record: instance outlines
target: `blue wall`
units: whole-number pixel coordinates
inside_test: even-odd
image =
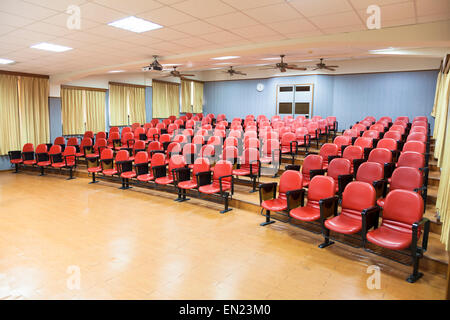
[[[313,115],[319,115],[323,116],[333,115],[337,116],[340,129],[347,128],[352,124],[368,115],[372,115],[378,118],[384,115],[394,117],[406,115],[411,118],[418,115],[427,115],[432,126],[435,120],[429,116],[431,112],[434,101],[437,71],[419,71],[417,72],[403,72],[372,74],[340,75],[323,75],[284,77],[266,79],[225,81],[209,82],[205,83],[205,113],[225,113],[229,119],[236,117],[244,117],[248,114],[264,114],[269,117],[273,116],[276,111],[276,88],[278,84],[299,84],[314,83],[314,90]],[[256,91],[256,85],[259,81],[266,86],[262,92]]]
[[[50,130],[50,142],[54,141],[55,137],[62,136],[62,123],[61,102],[61,98],[57,97],[50,97],[49,100],[49,114],[50,120],[49,118]]]

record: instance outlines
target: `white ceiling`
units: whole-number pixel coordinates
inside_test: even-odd
[[[119,68],[131,72],[138,72],[144,60],[150,62],[152,55],[162,56],[161,61],[184,63],[181,69],[202,70],[217,67],[211,57],[223,55],[230,49],[243,58],[231,61],[237,65],[248,65],[262,63],[261,59],[278,55],[277,42],[323,37],[342,33],[366,31],[367,5],[376,4],[381,7],[382,28],[419,24],[450,19],[450,0],[226,0],[9,0],[0,0],[0,57],[18,61],[13,65],[0,66],[5,70],[57,75],[83,73],[96,74]],[[292,46],[284,51],[292,61],[323,56],[328,58],[339,57],[359,57],[368,55],[368,50],[381,48],[373,44],[367,45],[360,39],[360,45],[337,46],[332,43],[318,47],[308,47],[304,41],[300,47]],[[108,26],[108,22],[133,15],[161,24],[163,28],[138,34]],[[70,30],[65,26],[69,16],[65,11],[69,5],[78,5],[81,10],[81,30]],[[74,49],[60,54],[31,49],[30,45],[44,41],[72,47]],[[439,46],[450,46],[450,39]],[[428,43],[421,46],[429,47]]]

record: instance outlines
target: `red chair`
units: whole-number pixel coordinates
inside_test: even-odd
[[[364,153],[364,159],[367,159],[370,152],[373,148],[373,139],[365,137],[360,137],[356,139],[354,143],[354,146],[359,146],[363,149]]]
[[[394,190],[387,195],[383,209],[381,225],[377,228],[376,224],[374,230],[368,232],[363,229],[363,235],[367,241],[380,247],[392,250],[402,250],[409,249],[412,260],[413,272],[406,280],[412,284],[424,275],[419,272],[419,261],[423,254],[427,249],[430,224],[429,219],[423,218],[424,206],[423,200],[417,193],[405,190]],[[423,231],[423,235],[422,246],[417,245]]]
[[[326,212],[335,211],[332,206],[327,206],[328,202],[335,197],[336,184],[333,178],[325,176],[315,176],[311,180],[307,195],[307,203],[305,207],[303,201],[300,206],[290,210],[288,215],[295,220],[307,222],[311,222],[319,220],[322,226],[327,215]],[[300,195],[301,199],[303,199],[303,195]]]
[[[154,141],[158,141],[159,139],[159,130],[156,128],[150,128],[147,130],[146,137],[146,141],[149,142]]]
[[[139,181],[144,182],[148,182],[154,180],[154,177],[152,173],[152,170],[149,170],[149,160],[148,153],[144,151],[139,151],[135,156],[134,163],[136,175],[136,179]]]
[[[259,225],[264,226],[276,222],[271,219],[271,211],[280,213],[285,212],[285,216],[289,217],[288,214],[290,210],[300,205],[303,200],[302,196],[304,192],[302,188],[303,184],[301,173],[293,170],[286,170],[280,177],[278,197],[277,194],[277,183],[275,182],[261,184],[259,189],[260,195],[261,214],[266,217],[266,221]],[[267,212],[264,214],[264,209]],[[278,220],[278,218],[273,218]]]
[[[120,150],[116,155],[116,160],[115,158],[117,174],[122,178],[122,185],[120,189],[128,189],[130,188],[129,184],[129,180],[135,177],[136,177],[136,173],[133,169],[133,162],[134,161],[130,160],[129,154],[127,150]]]
[[[76,153],[76,158],[85,157],[86,154],[93,153],[92,139],[90,138],[83,138],[81,141],[81,143],[79,148],[79,152]]]
[[[341,155],[342,155],[343,151],[345,148],[346,147],[352,143],[352,138],[349,136],[340,135],[342,136],[336,136],[333,142],[335,144],[338,146],[338,154]]]
[[[167,169],[165,165],[159,165],[155,166],[152,162],[152,168],[154,177],[157,184],[166,185],[174,183],[174,177],[175,173],[174,171],[178,168],[187,167],[183,155],[174,155],[170,158]]]
[[[395,167],[395,163],[393,161],[392,152],[389,150],[385,148],[374,148],[370,153],[368,158],[368,162],[375,162],[381,164],[384,168],[384,174],[385,174],[384,178],[390,178]]]
[[[176,170],[176,185],[178,188],[178,197],[175,201],[183,202],[189,200],[186,196],[187,196],[187,190],[197,189],[199,184],[198,177],[199,173],[204,172],[210,172],[210,164],[207,158],[197,158],[194,163],[192,169],[192,179],[190,176],[190,168],[180,168]]]
[[[399,189],[413,191],[419,193],[422,197],[426,203],[427,194],[427,190],[423,183],[423,176],[417,168],[409,167],[402,167],[395,169],[392,175],[389,187],[389,192]],[[385,198],[377,199],[377,206],[383,207],[385,202]]]
[[[40,167],[41,172],[40,176],[44,175],[44,168],[51,165],[49,154],[47,150],[47,145],[45,144],[39,144],[36,149],[36,154],[35,152],[36,158],[36,163],[38,167]]]
[[[187,163],[189,168],[192,168],[197,154],[197,148],[195,144],[192,143],[188,143],[184,145],[182,149],[182,153],[185,158],[185,162]]]
[[[235,168],[237,166],[238,160],[238,148],[233,146],[231,146],[223,149],[222,156],[222,160],[226,160],[233,164],[233,168]]]
[[[147,140],[146,129],[143,127],[137,127],[134,131],[134,136],[135,140]]]
[[[59,145],[55,145],[50,149],[49,156],[50,154],[51,165],[53,168],[64,169],[62,168],[69,169],[69,176],[68,180],[73,179],[73,169],[76,165],[76,150],[74,146],[67,146],[61,154],[61,149],[58,150]],[[51,149],[55,147],[54,151]]]
[[[392,154],[393,162],[396,162],[398,157],[398,146],[397,141],[391,138],[384,138],[379,140],[376,146],[376,148],[384,148],[390,150]]]
[[[309,151],[308,150],[308,147],[310,147],[310,135],[307,128],[302,126],[303,127],[298,127],[295,131],[295,132],[297,143],[298,146],[302,146],[305,147],[305,152]]]
[[[296,137],[294,133],[289,132],[284,134],[281,139],[281,154],[287,154],[291,155],[292,159],[292,164],[294,164],[296,153],[297,155],[298,147]]]
[[[166,163],[169,163],[170,158],[175,155],[179,155],[180,154],[182,150],[180,144],[176,142],[171,142],[168,146],[166,152]]]
[[[150,142],[147,148],[147,152],[149,156],[150,157],[151,157],[156,153],[160,153],[164,154],[164,151],[162,145],[159,141],[153,141],[151,142]]]
[[[337,131],[338,131],[338,122],[336,117],[334,116],[328,116],[326,119],[328,127],[328,132],[333,132],[334,136],[335,136]]]
[[[323,160],[322,156],[310,154],[304,158],[302,167],[301,171],[303,184],[303,187],[308,187],[311,179],[313,177],[316,175],[323,175],[325,174],[325,170],[323,170]]]
[[[336,191],[339,197],[341,197],[346,185],[353,180],[353,176],[351,173],[351,164],[350,160],[342,158],[336,158],[331,160],[328,167],[327,172],[327,176],[331,177],[335,181]]]
[[[325,220],[323,233],[325,241],[319,245],[320,248],[324,248],[334,243],[331,239],[330,235],[330,231],[343,234],[350,235],[358,233],[363,229],[362,221],[362,216],[366,215],[371,217],[366,222],[370,225],[365,225],[364,229],[367,230],[374,225],[378,220],[373,217],[379,213],[380,208],[375,205],[376,192],[373,186],[369,183],[358,181],[353,181],[347,185],[342,195],[341,213],[329,219]],[[360,240],[364,248],[364,237]]]
[[[34,148],[33,144],[29,143],[28,143],[23,146],[22,151],[22,153],[20,150],[8,151],[8,154],[10,159],[10,163],[14,165],[15,167],[15,171],[13,172],[17,173],[18,172],[19,164],[24,164],[33,165],[37,162],[34,159]],[[28,154],[28,158],[26,161],[25,158],[25,154]],[[27,163],[23,162],[27,161]]]
[[[256,184],[260,177],[261,173],[261,166],[258,149],[254,148],[248,148],[244,150],[244,152],[239,165],[238,163],[238,168],[233,170],[233,175],[239,176],[245,176],[249,177],[252,181],[252,192],[256,192]]]
[[[323,144],[319,152],[319,155],[322,156],[323,162],[323,169],[327,169],[328,167],[329,161],[339,156],[339,148],[336,144],[332,143],[327,143]]]
[[[120,150],[120,149],[122,146],[122,142],[120,136],[121,135],[117,132],[111,132],[108,138],[108,147],[114,150]]]
[[[316,148],[319,149],[319,140],[321,132],[319,128],[319,124],[316,122],[311,122],[305,125],[308,131],[310,140],[315,140],[316,142]]]
[[[101,152],[103,149],[108,147],[107,140],[103,138],[98,138],[100,139],[97,139],[93,147],[93,149],[91,153],[87,152],[85,156],[86,158],[97,157],[101,154]]]
[[[385,190],[387,184],[387,180],[385,179],[384,172],[384,168],[382,164],[375,162],[366,162],[361,164],[356,175],[356,181],[360,181],[365,182],[372,184],[375,189],[376,193],[376,199],[381,198]]]
[[[411,167],[419,169],[423,174],[424,176],[424,181],[425,185],[427,185],[428,179],[428,173],[429,171],[427,166],[425,166],[425,158],[424,154],[416,152],[410,151],[406,151],[401,153],[396,164],[397,168],[402,167]]]
[[[70,137],[67,142],[67,146],[74,146],[76,149],[76,153],[79,153],[80,152],[80,148],[79,141],[77,137]]]
[[[137,153],[142,151],[146,151],[146,144],[145,140],[136,140],[133,146],[132,154],[130,154],[129,159],[130,160],[134,160]]]
[[[65,138],[61,136],[60,137],[56,137],[54,141],[53,145],[59,145],[61,147],[61,151],[64,151],[66,144]]]
[[[112,149],[107,148],[103,149],[100,155],[100,158],[96,157],[91,158],[87,159],[87,171],[92,174],[92,183],[97,183],[96,178],[96,173],[103,173],[103,171],[114,174],[117,172],[114,166],[114,154]]]
[[[355,172],[356,173],[359,166],[359,165],[365,161],[363,157],[364,157],[363,150],[360,146],[355,146],[349,145],[351,146],[346,147],[343,152],[343,158],[350,160],[351,164],[351,173]]]
[[[219,160],[215,165],[212,172],[202,172],[198,173],[198,189],[200,193],[209,194],[219,194],[224,200],[224,210],[220,211],[220,213],[224,213],[231,210],[228,206],[228,197],[234,194],[234,185],[232,172],[233,166],[229,161],[223,160]]]

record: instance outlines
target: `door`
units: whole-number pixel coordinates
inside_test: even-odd
[[[303,85],[279,85],[277,91],[277,114],[281,116],[292,115],[294,118],[299,115],[302,115],[308,118],[312,116],[313,94],[313,84],[305,84]]]

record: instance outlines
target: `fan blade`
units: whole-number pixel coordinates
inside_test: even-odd
[[[296,70],[300,70],[304,71],[308,69],[307,68],[301,67],[292,67],[288,66],[287,68],[289,69]]]
[[[292,68],[296,68],[297,66],[292,64],[288,64],[284,66],[289,69]]]
[[[235,73],[240,75],[244,75],[244,76],[248,74],[238,71],[235,72]]]
[[[286,72],[286,68],[280,68],[281,73],[282,72]]]
[[[196,76],[193,74],[179,74],[182,76]]]
[[[323,68],[331,71],[335,71],[336,70],[328,66],[326,66]]]
[[[264,68],[260,68],[259,70],[266,70],[277,69],[277,67],[268,67]]]
[[[314,70],[312,71],[317,70],[321,68],[318,67],[311,69]]]
[[[327,67],[336,68],[340,66],[334,65],[327,65]]]

